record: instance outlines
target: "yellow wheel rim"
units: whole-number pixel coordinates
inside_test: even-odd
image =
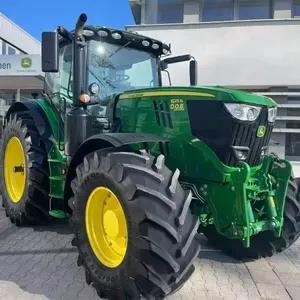
[[[127,248],[127,227],[126,218],[122,207],[116,195],[110,190],[104,187],[98,187],[92,191],[88,199],[85,214],[85,221],[87,234],[91,247],[99,261],[104,265],[110,268],[118,267],[122,262],[126,254]]]
[[[23,195],[25,188],[26,179],[25,156],[22,144],[20,140],[16,137],[12,137],[8,142],[5,150],[4,163],[4,170],[6,188],[9,196],[12,201],[16,203],[20,201]]]

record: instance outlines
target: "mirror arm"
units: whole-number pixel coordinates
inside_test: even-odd
[[[62,26],[58,26],[57,29],[58,34],[64,38],[69,40],[70,41],[74,40],[73,39],[73,35],[66,29]]]

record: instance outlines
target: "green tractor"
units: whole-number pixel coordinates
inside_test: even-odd
[[[78,248],[78,265],[85,267],[86,282],[94,285],[100,297],[115,300],[163,299],[179,290],[194,272],[193,262],[200,252],[199,233],[203,233],[217,247],[240,258],[270,256],[287,248],[297,240],[300,230],[300,211],[298,181],[293,177],[291,163],[268,153],[268,146],[276,115],[276,104],[271,98],[219,87],[197,87],[196,62],[190,54],[170,58],[171,47],[154,39],[133,33],[104,27],[86,26],[87,15],[81,14],[72,33],[60,26],[55,32],[44,32],[42,36],[42,68],[45,73],[45,88],[41,99],[14,103],[7,112],[1,144],[1,185],[3,201],[7,217],[17,226],[52,223],[58,218],[68,218],[74,233],[72,245]],[[162,72],[167,71],[168,64],[190,61],[190,87],[162,87]]]

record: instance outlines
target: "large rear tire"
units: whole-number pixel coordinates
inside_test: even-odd
[[[160,155],[155,161],[153,157],[147,154],[142,155],[128,152],[120,152],[116,149],[98,151],[88,155],[77,169],[77,177],[71,184],[75,196],[68,201],[73,212],[71,221],[75,236],[73,242],[79,251],[78,265],[83,265],[86,272],[86,280],[88,284],[93,283],[100,297],[112,300],[139,300],[142,296],[148,299],[161,299],[181,288],[194,271],[193,261],[199,256],[200,244],[196,237],[199,224],[198,217],[192,215],[189,209],[192,194],[182,189],[178,181],[179,171],[172,173],[164,164],[164,156]],[[96,235],[102,230],[100,224],[106,224],[100,213],[105,210],[104,205],[109,205],[109,201],[117,212],[117,200],[121,206],[115,216],[120,215],[122,210],[127,223],[115,231],[116,225],[103,231],[110,239],[113,232],[122,232],[122,238],[126,240],[126,246],[122,245],[124,252],[119,251],[119,258],[115,255],[113,260],[109,261],[109,247],[114,241],[106,245],[105,236],[92,240],[91,235]],[[97,216],[93,219],[88,214],[92,193],[98,193],[98,201],[93,202],[97,208]],[[105,190],[111,196],[106,202],[99,189]],[[92,234],[88,234],[94,229],[90,226],[94,221],[96,230]],[[120,223],[125,221],[122,216]]]
[[[44,224],[52,220],[48,213],[49,209],[49,199],[48,195],[49,189],[49,177],[47,155],[44,145],[32,118],[29,112],[25,111],[12,114],[4,130],[1,141],[0,150],[0,170],[1,174],[0,181],[0,185],[2,193],[3,203],[6,212],[6,216],[10,218],[11,222],[19,226],[25,225]]]
[[[277,238],[275,237],[273,232],[265,231],[251,237],[251,244],[249,248],[244,248],[242,241],[229,239],[218,233],[213,225],[207,227],[202,229],[203,233],[211,244],[222,250],[226,253],[240,259],[249,258],[254,259],[258,259],[262,257],[270,257],[277,253],[281,252],[293,245],[300,236],[300,206],[299,183],[299,179],[291,178],[289,182],[286,199],[284,215],[284,222],[281,236]]]

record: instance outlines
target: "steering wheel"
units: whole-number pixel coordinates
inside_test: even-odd
[[[130,77],[127,75],[116,75],[116,79],[112,81],[114,82],[118,82],[127,81]]]

